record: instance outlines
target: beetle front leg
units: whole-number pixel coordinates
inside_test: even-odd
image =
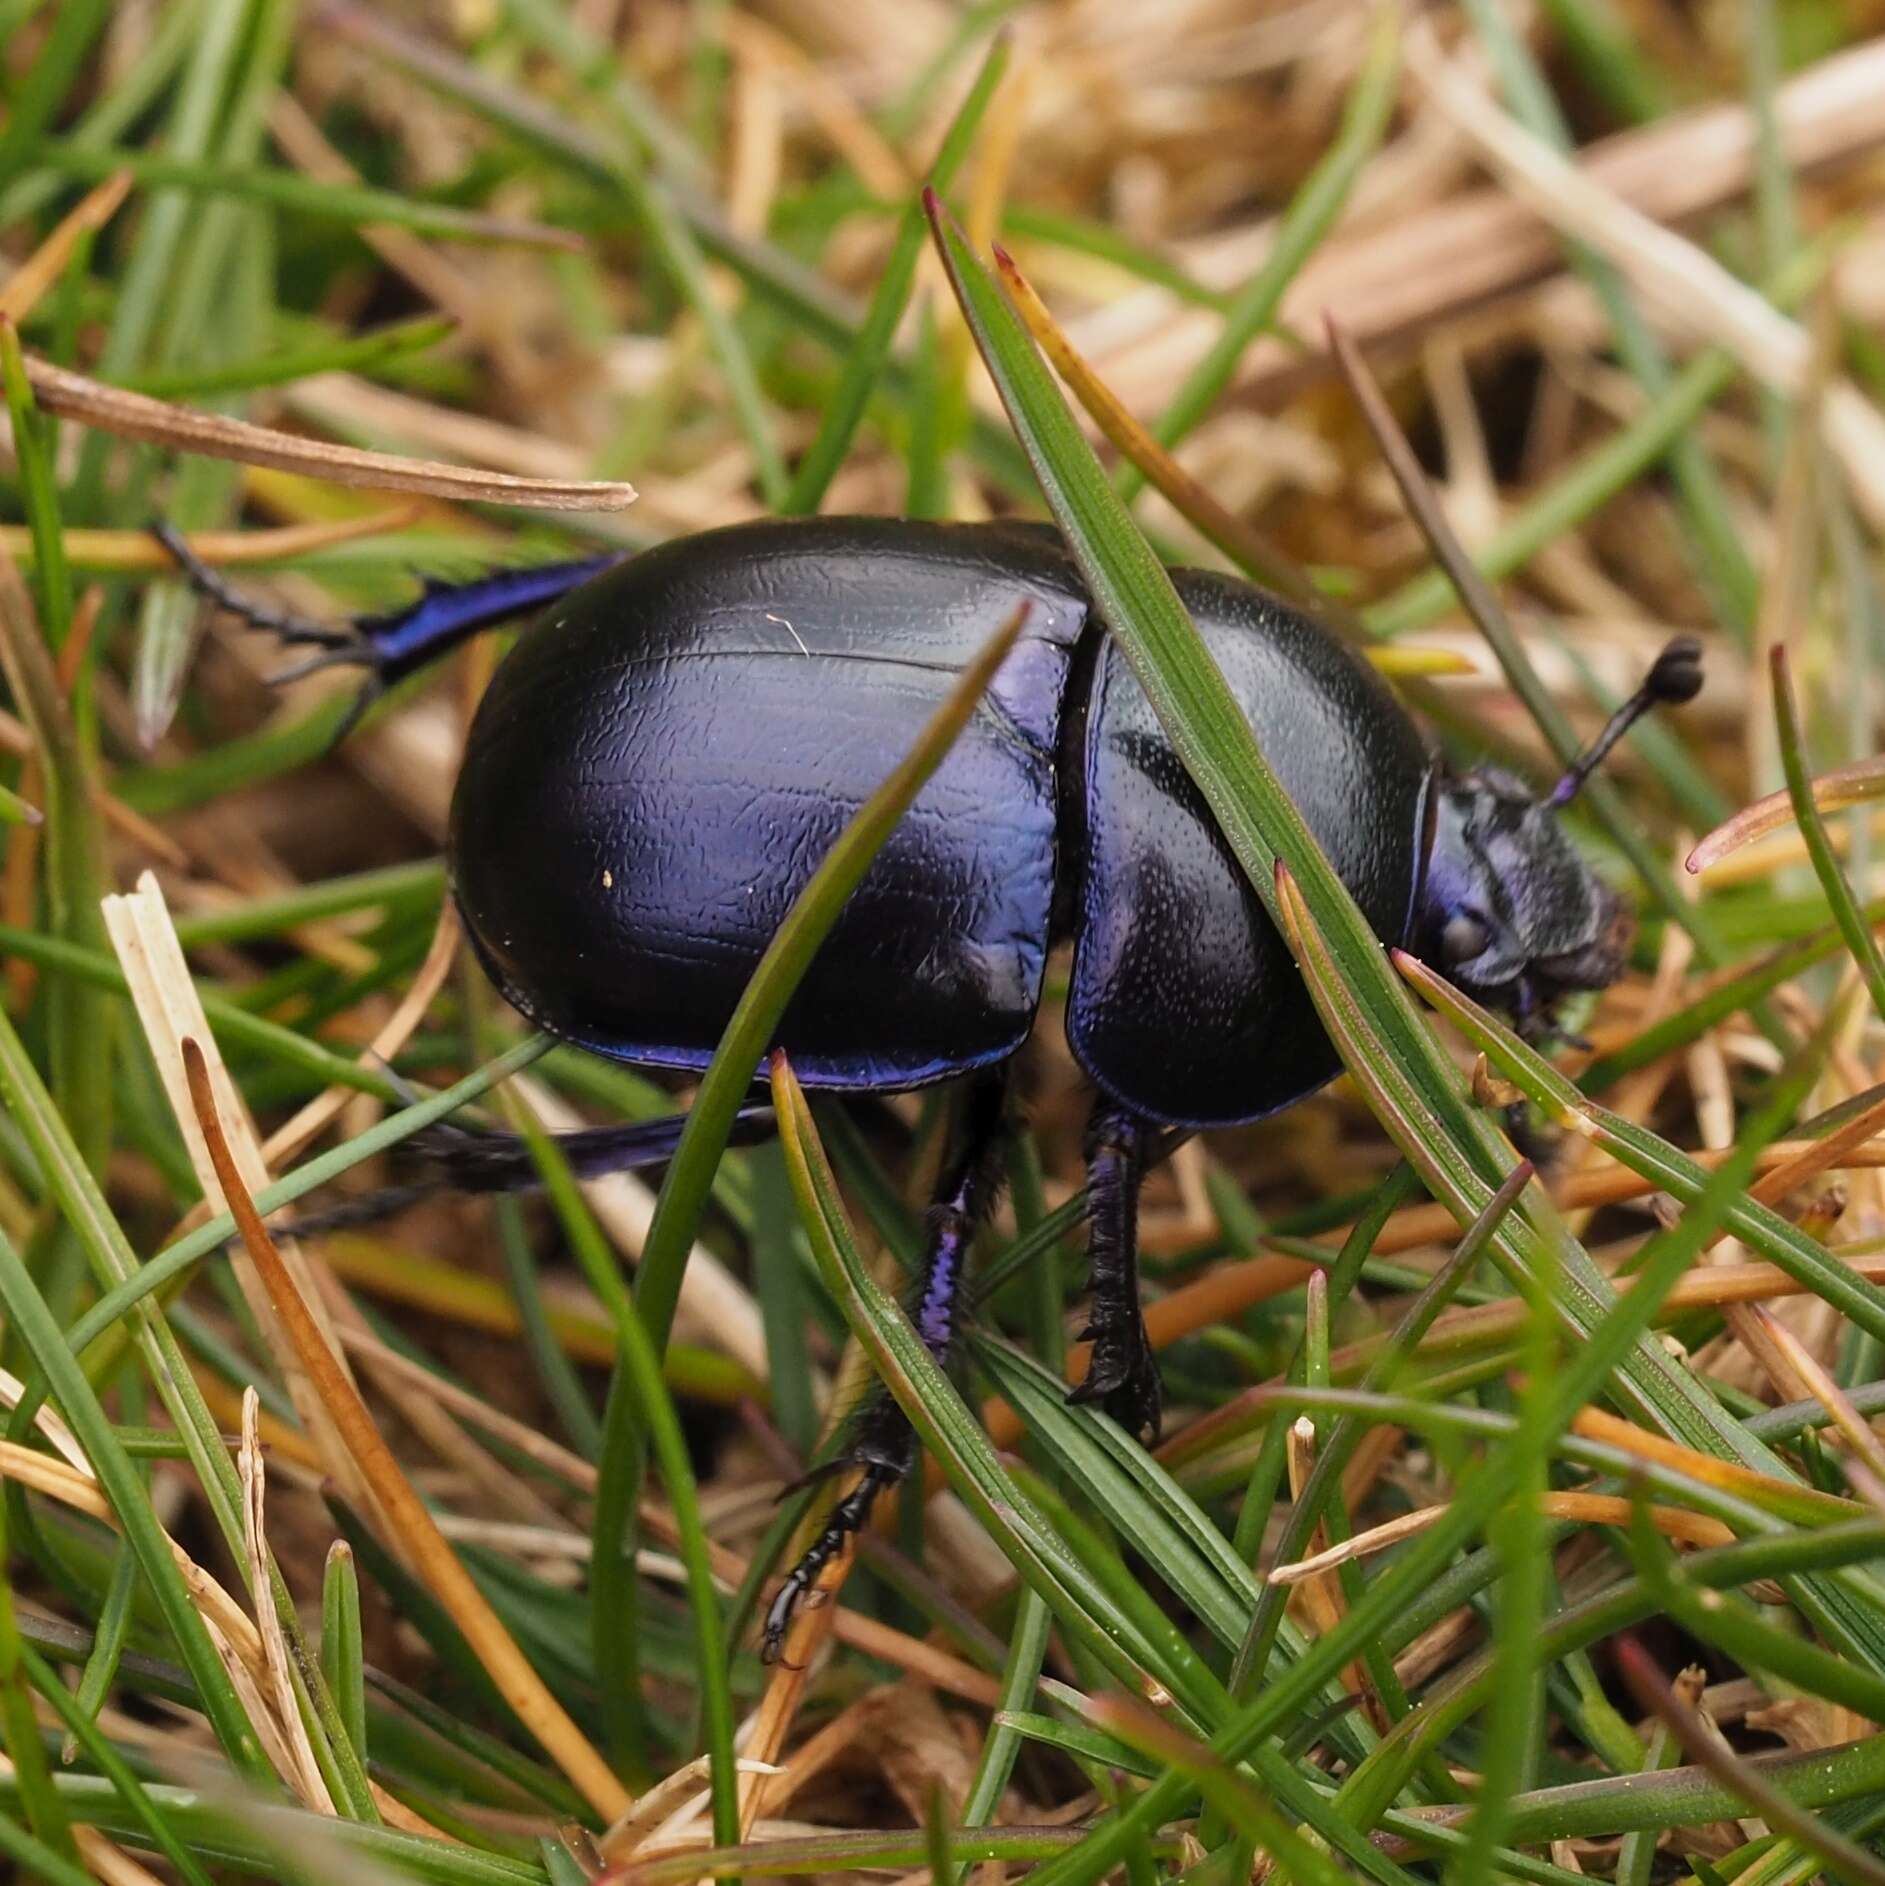
[[[1085,1334],[1093,1343],[1088,1372],[1068,1398],[1075,1403],[1099,1403],[1128,1433],[1157,1435],[1162,1421],[1162,1382],[1140,1308],[1137,1251],[1137,1217],[1140,1186],[1158,1128],[1112,1102],[1101,1101],[1090,1118],[1086,1146],[1090,1201],[1089,1262],[1092,1316]]]
[[[975,1233],[992,1208],[999,1189],[999,1150],[1005,1123],[1006,1084],[1000,1077],[980,1079],[970,1089],[957,1154],[943,1170],[928,1214],[925,1256],[909,1312],[924,1346],[946,1370],[954,1353],[966,1270]],[[767,1662],[778,1658],[796,1607],[851,1536],[864,1528],[879,1494],[903,1480],[915,1465],[918,1449],[916,1434],[895,1399],[880,1385],[859,1413],[846,1452],[838,1464],[863,1468],[861,1480],[834,1508],[822,1532],[787,1574],[767,1611],[760,1652]]]

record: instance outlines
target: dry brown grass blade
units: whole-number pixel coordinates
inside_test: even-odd
[[[1546,220],[1501,188],[1453,194],[1375,227],[1332,239],[1304,267],[1283,303],[1282,326],[1317,343],[1325,314],[1340,314],[1359,344],[1371,346],[1423,332],[1563,269],[1563,251]],[[1579,154],[1579,172],[1621,201],[1662,222],[1683,222],[1747,192],[1755,171],[1756,127],[1745,103],[1704,105],[1598,143]],[[1885,138],[1885,41],[1874,40],[1830,56],[1789,79],[1774,100],[1780,144],[1789,170],[1799,176],[1877,148]],[[1154,318],[1107,355],[1107,375],[1138,405],[1162,403],[1215,339],[1220,317],[1195,310],[1171,311],[1161,290],[1146,296]],[[1304,355],[1281,336],[1261,339],[1245,354],[1232,390],[1273,403],[1305,375]],[[1211,242],[1208,253],[1190,257],[1201,278],[1220,287],[1247,279],[1273,240],[1274,226]]]
[[[633,486],[622,482],[530,478],[502,472],[479,470],[433,460],[409,459],[311,439],[111,387],[30,354],[26,356],[27,375],[40,405],[50,412],[114,434],[201,455],[293,471],[332,483],[470,502],[483,502],[562,511],[613,511],[627,506],[636,496]]]
[[[1154,1348],[1161,1350],[1189,1334],[1225,1321],[1256,1305],[1299,1287],[1321,1267],[1306,1259],[1268,1255],[1228,1263],[1146,1306],[1146,1326]],[[1806,1288],[1772,1265],[1722,1265],[1684,1277],[1665,1301],[1667,1309],[1708,1307],[1802,1294]],[[1410,1207],[1390,1218],[1374,1249],[1382,1257],[1443,1242],[1457,1226],[1442,1206]],[[1581,1174],[1552,1194],[1561,1210],[1648,1197],[1657,1189],[1634,1173],[1618,1170]],[[1475,1330],[1487,1340],[1523,1325],[1523,1305],[1494,1304],[1446,1312],[1428,1335],[1429,1346]],[[1005,1400],[990,1398],[982,1407],[983,1422],[996,1446],[1012,1445],[1023,1432],[1019,1418]],[[1775,1143],[1764,1150],[1763,1162],[1775,1167],[1819,1153],[1821,1141]],[[1161,1459],[1190,1449],[1191,1439],[1240,1404],[1234,1400],[1216,1415],[1171,1437],[1158,1449]],[[1885,1146],[1869,1145],[1849,1149],[1831,1165],[1885,1168]],[[1372,1339],[1335,1351],[1331,1360],[1344,1367],[1370,1354],[1379,1341]],[[1862,1256],[1847,1259],[1862,1276],[1885,1283],[1885,1259]],[[1077,1344],[1069,1352],[1068,1381],[1083,1381],[1090,1354],[1089,1345]],[[1704,1168],[1720,1162],[1722,1152],[1690,1154]],[[932,1467],[930,1485],[940,1485],[940,1474]]]
[[[169,1550],[212,1643],[277,1774],[293,1786],[301,1766],[271,1695],[266,1654],[258,1628],[226,1589],[165,1532]],[[0,1479],[10,1479],[115,1528],[117,1519],[92,1473],[17,1444],[0,1440]]]
[[[1720,1264],[1689,1272],[1666,1295],[1661,1314],[1666,1318],[1685,1310],[1812,1294],[1811,1289],[1769,1263]],[[1529,1315],[1524,1303],[1508,1300],[1451,1309],[1438,1317],[1416,1353],[1425,1354],[1485,1349],[1518,1335]],[[1216,1437],[1245,1423],[1280,1383],[1279,1379],[1246,1390],[1167,1438],[1155,1452],[1168,1466],[1187,1461],[1208,1448]],[[1337,1381],[1350,1378],[1378,1353],[1387,1339],[1377,1334],[1331,1351],[1330,1366]],[[1261,1265],[1291,1264],[1297,1273],[1291,1283],[1276,1280],[1272,1295],[1299,1284],[1313,1267],[1293,1260],[1257,1259],[1229,1270],[1252,1270]],[[1848,1256],[1852,1270],[1871,1281],[1885,1282],[1885,1256]],[[992,1430],[1019,1426],[1005,1403],[985,1403],[984,1417]],[[1173,1339],[1155,1331],[1155,1347]]]
[[[243,1390],[238,1472],[243,1494],[244,1540],[251,1602],[255,1610],[268,1689],[293,1761],[292,1782],[303,1804],[331,1816],[336,1812],[297,1701],[288,1644],[270,1591],[270,1556],[266,1528],[266,1480],[258,1422],[259,1397],[252,1384]]]
[[[823,1568],[792,1617],[779,1658],[773,1666],[744,1748],[759,1760],[769,1764],[777,1762],[803,1701],[816,1657],[833,1637],[837,1620],[837,1599],[855,1563],[859,1537],[853,1532]],[[741,1838],[749,1840],[766,1800],[766,1775],[742,1776],[739,1789]],[[859,1477],[853,1475],[838,1491],[840,1497],[847,1495]]]
[[[256,1211],[224,1132],[206,1058],[195,1040],[184,1041],[183,1056],[193,1108],[241,1240],[263,1280],[276,1313],[343,1440],[427,1584],[452,1617],[521,1722],[591,1804],[612,1821],[627,1812],[632,1797],[539,1676],[446,1541],[378,1429],[352,1381],[338,1366],[310,1309]]]
[[[1695,845],[1684,861],[1689,873],[1701,874],[1741,847],[1795,822],[1790,793],[1785,788],[1750,804],[1718,826]],[[1885,796],[1885,757],[1873,756],[1832,770],[1813,780],[1813,801],[1821,813],[1837,812]]]
[[[23,321],[64,272],[81,239],[103,228],[121,205],[134,183],[130,171],[119,171],[94,187],[60,222],[31,255],[0,286],[0,316],[17,323]]]
[[[1266,1579],[1271,1585],[1288,1586],[1323,1577],[1335,1568],[1388,1549],[1434,1524],[1449,1510],[1445,1502],[1412,1511],[1304,1559],[1272,1568]],[[1625,1497],[1575,1492],[1548,1492],[1540,1497],[1540,1512],[1550,1518],[1605,1525],[1627,1526],[1632,1516],[1632,1502]],[[1677,1542],[1702,1547],[1731,1543],[1736,1535],[1725,1524],[1709,1516],[1674,1507],[1654,1506],[1646,1509],[1656,1529]]]
[[[253,1124],[219,1055],[158,882],[146,871],[134,892],[101,900],[105,923],[148,1045],[207,1201],[219,1201],[219,1175],[198,1125],[185,1070],[184,1041],[209,1044],[202,1052],[210,1081],[218,1094],[222,1117],[233,1122],[234,1155],[251,1191],[266,1184],[268,1176]],[[323,1404],[271,1312],[269,1295],[252,1267],[238,1255],[234,1265],[244,1296],[275,1357],[303,1426],[348,1498],[374,1511],[370,1492],[327,1416]],[[303,1293],[313,1293],[312,1272],[297,1246],[289,1245],[285,1256]],[[328,1353],[339,1354],[331,1320],[323,1314],[317,1320]]]
[[[1704,1455],[1600,1409],[1588,1406],[1574,1418],[1569,1429],[1573,1434],[1617,1448],[1677,1472],[1694,1481],[1757,1502],[1778,1498],[1803,1499],[1823,1505],[1829,1519],[1851,1518],[1861,1510],[1853,1503],[1834,1495],[1814,1493],[1794,1482],[1781,1481],[1743,1466]]]

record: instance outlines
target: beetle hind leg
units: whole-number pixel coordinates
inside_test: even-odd
[[[997,1154],[1004,1128],[1006,1091],[1003,1080],[989,1077],[971,1087],[958,1152],[942,1173],[928,1214],[925,1257],[909,1313],[925,1346],[941,1366],[947,1368],[955,1347],[966,1269],[975,1233],[994,1203],[999,1184]],[[896,1401],[880,1386],[859,1412],[846,1451],[833,1466],[862,1468],[861,1478],[832,1511],[823,1530],[783,1580],[768,1609],[761,1639],[761,1656],[770,1663],[780,1655],[794,1612],[850,1537],[864,1529],[879,1494],[902,1481],[917,1462],[917,1436]]]
[[[277,636],[284,646],[318,651],[310,658],[274,678],[284,683],[325,667],[350,666],[364,670],[369,678],[353,717],[378,694],[477,633],[545,606],[621,561],[620,553],[497,571],[464,584],[443,584],[427,579],[418,600],[393,612],[358,617],[342,625],[323,623],[245,592],[204,561],[176,528],[160,518],[149,523],[149,533],[164,547],[191,588],[252,627]]]
[[[1138,1116],[1108,1101],[1100,1102],[1089,1124],[1086,1147],[1090,1200],[1089,1264],[1092,1296],[1092,1318],[1084,1334],[1093,1344],[1086,1377],[1068,1396],[1076,1404],[1098,1404],[1129,1433],[1157,1438],[1162,1419],[1162,1382],[1140,1307],[1137,1250],[1137,1214],[1140,1185],[1158,1129]]]

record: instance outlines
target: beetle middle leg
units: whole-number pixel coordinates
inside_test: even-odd
[[[1163,1385],[1140,1308],[1137,1251],[1137,1216],[1140,1185],[1159,1130],[1154,1124],[1110,1101],[1101,1100],[1090,1119],[1086,1144],[1090,1203],[1089,1261],[1092,1314],[1086,1333],[1093,1345],[1087,1376],[1068,1398],[1075,1403],[1098,1403],[1130,1433],[1157,1435],[1161,1424]]]
[[[966,1270],[975,1233],[992,1208],[999,1190],[999,1153],[1006,1117],[1006,1082],[999,1076],[986,1076],[971,1084],[954,1152],[941,1173],[927,1216],[925,1255],[909,1310],[919,1336],[941,1367],[948,1368],[955,1346]],[[765,1661],[777,1659],[796,1607],[849,1537],[864,1528],[879,1494],[902,1481],[916,1463],[917,1435],[894,1398],[880,1385],[859,1413],[840,1465],[862,1467],[862,1479],[833,1510],[821,1532],[784,1579],[767,1612],[760,1648]]]

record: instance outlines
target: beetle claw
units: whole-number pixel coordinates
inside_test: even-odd
[[[1098,1330],[1087,1375],[1066,1397],[1071,1405],[1098,1405],[1127,1432],[1156,1442],[1162,1426],[1162,1381],[1155,1356],[1142,1323],[1136,1319],[1128,1328]]]

